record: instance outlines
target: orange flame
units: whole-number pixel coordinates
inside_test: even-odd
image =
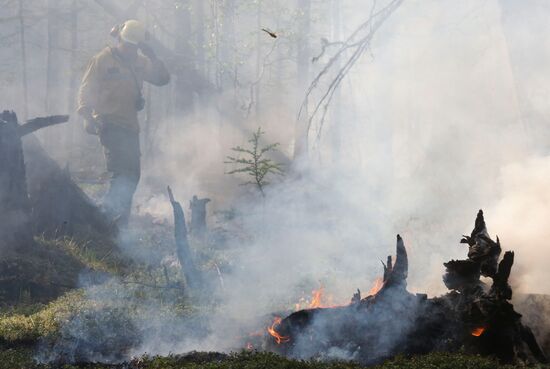
[[[322,285],[318,290],[314,290],[312,293],[312,300],[310,304],[309,303],[309,308],[313,309],[314,308],[318,308],[322,306],[322,300],[324,292],[324,289]]]
[[[369,292],[368,291],[367,296],[373,296],[377,294],[380,291],[384,284],[383,280],[384,279],[379,277],[379,278],[376,279],[373,286]]]
[[[326,295],[325,292],[324,286],[321,285],[318,290],[313,290],[310,299],[307,299],[303,297],[296,303],[294,305],[294,310],[298,311],[302,309],[330,308],[334,308],[341,307],[349,305],[349,303],[341,304],[335,303],[332,295]]]
[[[275,327],[281,324],[282,320],[283,319],[279,317],[275,317],[273,324],[269,327],[267,329],[268,333],[273,337],[275,338],[277,344],[285,343],[290,341],[290,337],[280,335],[275,329]]]
[[[477,337],[481,336],[484,332],[485,331],[485,327],[476,327],[471,331],[471,335]]]

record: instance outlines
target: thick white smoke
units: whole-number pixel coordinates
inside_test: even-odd
[[[171,211],[163,191],[170,184],[183,204],[194,195],[211,198],[210,212],[234,209],[240,229],[247,236],[227,243],[234,264],[226,276],[219,310],[210,314],[212,333],[208,337],[163,347],[155,346],[155,336],[144,337],[141,351],[149,353],[196,349],[230,349],[237,343],[232,333],[239,327],[261,322],[264,315],[293,305],[295,298],[322,284],[337,304],[348,302],[357,287],[366,292],[383,269],[379,261],[394,251],[394,234],[402,234],[410,256],[409,289],[415,292],[426,292],[432,295],[446,292],[441,279],[445,260],[464,257],[467,249],[459,244],[460,236],[471,231],[477,209],[484,208],[490,235],[500,235],[503,249],[516,251],[516,262],[511,274],[518,291],[550,293],[546,264],[550,256],[546,243],[550,193],[550,159],[538,156],[545,149],[532,136],[539,131],[530,129],[525,101],[533,91],[545,89],[520,72],[527,68],[516,48],[525,39],[510,36],[505,14],[507,1],[408,1],[404,3],[378,32],[371,47],[344,81],[333,113],[306,164],[295,164],[300,171],[276,180],[268,188],[265,201],[250,188],[238,186],[242,180],[225,174],[230,169],[223,162],[233,146],[242,145],[259,124],[266,130],[265,142],[281,142],[281,158],[292,156],[294,118],[305,92],[283,82],[281,91],[267,88],[264,114],[257,120],[224,112],[221,103],[200,107],[193,116],[173,119],[163,127],[155,146],[155,161],[147,164],[136,202],[142,212],[152,212],[157,217],[171,219]],[[347,1],[346,33],[370,14],[363,1]],[[544,37],[534,29],[523,29],[523,37],[530,40]],[[326,59],[311,65],[312,75],[319,70]],[[278,82],[268,75],[269,83]],[[334,134],[340,138],[335,146]]]
[[[550,231],[546,223],[550,217],[550,157],[535,157],[528,160],[510,164],[502,169],[502,174],[499,181],[501,198],[491,210],[491,226],[492,232],[497,232],[505,248],[516,251],[516,266],[513,271],[514,284],[518,292],[550,294],[550,287],[547,282],[550,278],[550,272],[546,266],[550,258],[550,249],[547,245],[550,235]]]

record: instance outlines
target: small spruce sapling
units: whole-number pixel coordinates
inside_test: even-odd
[[[251,179],[242,184],[244,185],[254,185],[265,198],[264,188],[268,183],[266,179],[267,175],[284,175],[282,164],[273,161],[265,156],[269,151],[275,151],[279,143],[274,143],[260,148],[259,140],[265,133],[260,126],[248,141],[251,145],[250,149],[237,146],[230,149],[238,154],[242,154],[237,157],[231,156],[227,156],[226,164],[235,164],[237,168],[226,173],[229,174],[246,173]]]

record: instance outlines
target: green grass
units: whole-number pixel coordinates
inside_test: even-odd
[[[126,260],[108,239],[95,238],[89,236],[76,238],[64,237],[56,239],[36,238],[37,244],[42,246],[39,253],[27,264],[34,267],[26,270],[28,275],[38,274],[40,270],[48,270],[41,278],[63,282],[70,275],[77,275],[82,268],[105,273],[119,277],[93,288],[96,293],[109,292],[108,298],[93,300],[95,294],[86,294],[81,290],[73,290],[48,303],[32,303],[32,296],[23,296],[16,306],[0,306],[0,369],[120,369],[124,368],[141,369],[360,369],[358,364],[347,362],[324,363],[315,361],[298,361],[263,352],[244,352],[228,355],[213,353],[194,353],[187,355],[175,355],[163,357],[143,357],[135,360],[129,365],[88,364],[77,366],[63,366],[38,364],[33,360],[38,343],[45,339],[54,341],[64,335],[59,329],[77,315],[83,317],[84,326],[93,333],[94,323],[104,323],[118,331],[124,332],[117,324],[127,327],[125,318],[146,318],[150,311],[143,310],[141,305],[154,300],[160,307],[155,313],[163,319],[179,319],[183,316],[190,317],[208,313],[209,305],[193,306],[191,301],[187,301],[182,290],[174,287],[184,286],[178,267],[162,268],[157,264],[153,267]],[[453,353],[434,353],[410,358],[398,357],[372,368],[379,369],[411,368],[417,369],[507,369],[520,367],[502,366],[491,358]],[[153,247],[158,255],[164,255],[167,247],[173,247],[164,239],[173,236],[159,231],[158,235],[145,234],[136,246],[143,247],[150,252]],[[198,248],[204,253],[201,268],[209,270],[225,262],[224,258],[213,256],[224,251]],[[101,339],[99,335],[91,334],[95,338]],[[135,334],[130,328],[129,335]],[[87,322],[86,316],[92,316]]]
[[[164,357],[144,357],[133,360],[130,364],[109,365],[105,364],[91,364],[75,366],[68,365],[64,366],[44,365],[33,363],[30,350],[5,350],[0,352],[0,369],[51,369],[55,368],[76,369],[120,369],[129,367],[133,369],[358,369],[362,367],[356,363],[344,362],[325,363],[316,361],[301,361],[284,358],[271,353],[244,352],[227,355],[215,353],[195,353],[179,356],[175,355]],[[401,357],[388,361],[372,369],[400,369],[404,368],[419,369],[505,369],[520,368],[520,366],[503,366],[491,358],[461,354],[439,353],[433,353],[428,355],[409,358]]]
[[[31,305],[26,305],[18,307],[10,307],[0,310],[0,343],[13,347],[18,345],[35,343],[40,337],[51,337],[56,335],[62,322],[72,315],[79,311],[88,303],[83,297],[82,292],[77,290],[66,294],[54,301],[46,305],[41,304]]]
[[[32,357],[32,353],[30,349],[18,348],[20,349],[6,349],[4,350],[0,349],[0,369],[33,369],[37,367]]]
[[[66,236],[55,239],[47,239],[43,237],[35,237],[35,241],[43,247],[57,249],[71,256],[87,268],[91,270],[108,273],[116,275],[121,274],[126,268],[128,261],[123,259],[119,254],[114,244],[106,241],[85,241]]]

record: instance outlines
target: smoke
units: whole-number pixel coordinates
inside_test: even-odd
[[[205,319],[201,314],[174,309],[174,305],[182,300],[182,289],[160,289],[138,284],[130,284],[123,280],[113,278],[104,284],[85,287],[83,298],[72,303],[77,307],[73,313],[63,318],[60,330],[56,337],[44,337],[41,341],[36,359],[41,362],[95,362],[118,363],[131,357],[148,353],[168,354],[172,352],[180,352],[182,346],[190,350],[189,340],[198,340],[206,331]],[[170,301],[170,304],[158,303],[163,300]]]
[[[461,235],[471,230],[477,209],[485,208],[490,231],[500,236],[504,249],[516,250],[515,283],[519,290],[545,292],[544,251],[534,252],[543,245],[545,233],[538,223],[544,221],[546,202],[534,190],[544,191],[545,177],[536,174],[544,173],[546,160],[531,156],[526,131],[520,116],[514,75],[508,56],[508,46],[503,34],[497,2],[440,4],[408,3],[384,27],[371,51],[348,77],[354,84],[344,84],[341,115],[326,132],[340,131],[343,139],[336,160],[328,132],[298,179],[290,178],[270,187],[266,200],[248,194],[227,176],[222,176],[220,164],[232,145],[245,142],[245,134],[236,134],[221,122],[215,131],[209,123],[183,130],[176,140],[187,143],[166,154],[171,157],[194,152],[192,169],[184,175],[171,175],[188,199],[194,191],[203,191],[210,197],[231,191],[233,201],[220,200],[236,207],[244,230],[249,236],[248,241],[228,246],[233,252],[237,265],[225,278],[227,289],[223,297],[223,321],[247,323],[255,317],[292,306],[298,296],[321,284],[337,302],[347,302],[356,287],[366,291],[381,272],[380,260],[391,252],[394,233],[402,233],[410,253],[410,290],[434,294],[446,292],[441,281],[444,261],[465,256],[466,250],[458,242]],[[529,211],[521,227],[517,227],[519,210],[528,206]],[[267,130],[267,141],[274,142],[276,129]],[[214,132],[218,132],[218,141],[211,143]],[[413,14],[429,14],[421,19]]]
[[[547,283],[550,277],[550,272],[545,266],[550,257],[550,251],[545,245],[550,235],[549,231],[545,224],[550,214],[550,193],[548,189],[550,185],[550,157],[535,157],[524,161],[511,164],[503,168],[499,181],[501,185],[501,198],[491,210],[491,229],[498,234],[505,248],[516,251],[516,264],[513,270],[514,283],[518,292],[550,294],[550,287]]]
[[[409,290],[437,295],[444,292],[442,263],[452,258],[463,258],[467,250],[458,243],[461,235],[470,232],[477,210],[484,207],[490,235],[499,234],[504,249],[516,250],[516,264],[511,274],[518,291],[550,293],[545,262],[550,255],[545,245],[550,159],[537,156],[545,147],[533,145],[525,110],[532,81],[517,72],[526,67],[514,52],[523,39],[511,38],[498,1],[408,1],[381,27],[370,49],[345,79],[330,119],[307,161],[292,164],[299,172],[290,172],[295,116],[304,91],[278,75],[292,68],[282,54],[289,49],[291,30],[281,33],[282,45],[268,62],[280,62],[280,69],[265,75],[261,115],[246,115],[246,107],[251,104],[251,86],[238,90],[236,100],[227,93],[215,103],[211,101],[197,107],[193,115],[165,119],[152,134],[156,139],[143,147],[144,175],[135,201],[137,215],[153,218],[151,223],[166,227],[171,221],[171,210],[165,194],[165,187],[170,184],[182,205],[194,195],[211,198],[209,227],[231,235],[216,245],[228,267],[221,271],[225,287],[214,290],[217,302],[197,328],[190,319],[173,313],[155,314],[160,302],[153,298],[140,302],[145,307],[133,316],[124,315],[132,300],[128,285],[119,285],[113,290],[124,291],[106,311],[122,312],[133,334],[139,338],[125,354],[181,352],[193,349],[229,350],[239,347],[241,330],[265,329],[265,314],[292,309],[297,300],[322,285],[336,303],[347,303],[357,287],[366,292],[383,271],[380,261],[393,251],[394,234],[401,233],[410,255]],[[273,179],[264,199],[250,186],[239,186],[247,178],[227,175],[229,168],[224,162],[234,146],[244,146],[255,127],[264,127],[266,143],[282,143],[276,160],[287,164],[287,176]],[[173,265],[173,252],[167,251],[173,244],[164,232],[161,248],[137,246],[139,239],[149,228],[132,229],[120,240],[124,251],[138,260]],[[85,318],[76,317],[62,327],[66,343],[81,339],[89,349],[93,337],[110,337],[111,320],[92,311],[93,331]],[[347,1],[346,33],[367,16],[363,1]],[[87,288],[87,299],[102,302],[113,300],[112,284],[101,286],[102,294],[92,293],[101,287]],[[118,360],[122,357],[101,356],[102,348],[67,354],[94,360]],[[254,65],[249,59],[241,72],[253,82]],[[312,38],[328,36],[322,18],[319,27],[312,30]],[[168,103],[160,95],[153,98],[154,106],[165,108]],[[251,25],[243,22],[241,32],[255,34]],[[312,74],[318,72],[325,60],[310,65]],[[525,38],[541,38],[531,30],[525,32]],[[262,49],[269,50],[271,40],[267,37]],[[223,211],[233,214],[229,220],[220,215]],[[350,354],[335,352],[334,357]]]

